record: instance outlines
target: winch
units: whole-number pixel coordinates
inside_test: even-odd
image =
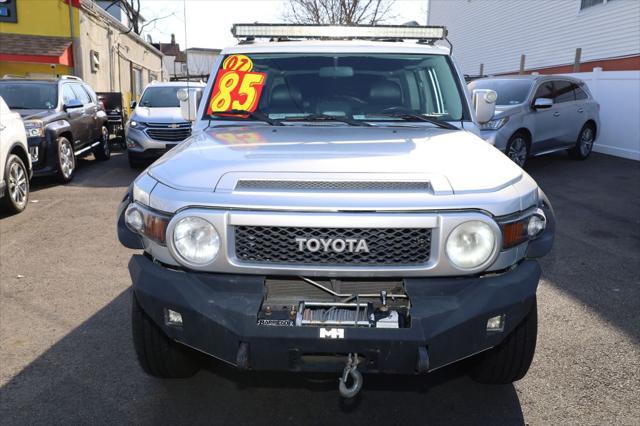
[[[286,278],[281,279],[270,278],[265,281],[267,293],[257,317],[257,321],[259,326],[310,327],[319,328],[318,339],[344,339],[344,328],[376,328],[395,329],[408,327],[410,302],[402,282],[385,280],[329,279],[311,279],[303,276],[296,279]],[[363,358],[356,353],[347,353],[346,362],[339,380],[339,394],[345,398],[351,398],[357,395],[362,388],[363,378],[358,366]]]

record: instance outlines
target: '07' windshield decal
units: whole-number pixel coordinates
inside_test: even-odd
[[[248,57],[244,55],[232,55],[223,60],[222,69],[218,72],[212,92],[207,111],[209,115],[215,113],[233,110],[242,110],[252,112],[256,110],[266,78],[266,73],[258,72],[252,72],[253,64],[252,60]]]

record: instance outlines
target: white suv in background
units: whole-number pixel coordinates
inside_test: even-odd
[[[153,82],[146,86],[139,102],[132,102],[132,108],[135,108],[125,128],[126,141],[128,156],[131,167],[137,168],[156,160],[166,152],[191,135],[191,122],[184,119],[181,114],[179,101],[176,94],[182,88],[196,88],[203,89],[206,84],[197,82]]]
[[[29,191],[29,181],[31,174],[31,163],[28,151],[27,140],[24,125],[20,115],[10,110],[4,100],[0,96],[0,205],[3,211],[7,211],[11,213],[19,213],[25,209],[28,201]]]

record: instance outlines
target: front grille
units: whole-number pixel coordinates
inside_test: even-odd
[[[427,263],[430,257],[431,239],[431,229],[425,228],[328,228],[294,227],[242,226],[236,226],[235,231],[235,254],[240,261],[252,263],[308,265],[338,265],[355,266],[364,265],[387,266],[418,265]],[[331,240],[335,239],[365,241],[368,251],[360,250],[335,252],[330,246],[326,252],[322,247],[316,251],[310,251],[305,243],[295,239],[306,239]],[[357,248],[357,243],[352,243],[353,248]],[[300,251],[300,244],[305,245]]]
[[[431,190],[429,182],[419,181],[318,181],[296,180],[239,180],[235,188],[236,191],[289,191],[348,192],[423,192]]]
[[[148,128],[145,130],[148,136],[155,140],[178,142],[185,139],[191,135],[191,123],[147,123]]]

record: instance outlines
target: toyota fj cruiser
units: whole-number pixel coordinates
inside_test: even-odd
[[[132,257],[129,268],[133,282],[132,319],[134,345],[142,368],[150,375],[165,378],[190,376],[198,371],[203,353],[241,369],[339,373],[339,390],[343,397],[355,396],[362,385],[362,373],[423,374],[467,358],[470,376],[483,383],[509,383],[525,376],[534,355],[537,327],[536,290],[541,272],[537,259],[550,251],[554,235],[554,216],[549,201],[527,173],[476,135],[476,124],[492,118],[496,92],[478,89],[470,98],[447,48],[434,44],[446,36],[445,28],[397,26],[356,27],[238,24],[231,31],[243,41],[221,53],[196,112],[197,93],[182,94],[184,115],[197,119],[191,136],[142,173],[131,186],[119,208],[117,228],[121,244],[145,252]]]

